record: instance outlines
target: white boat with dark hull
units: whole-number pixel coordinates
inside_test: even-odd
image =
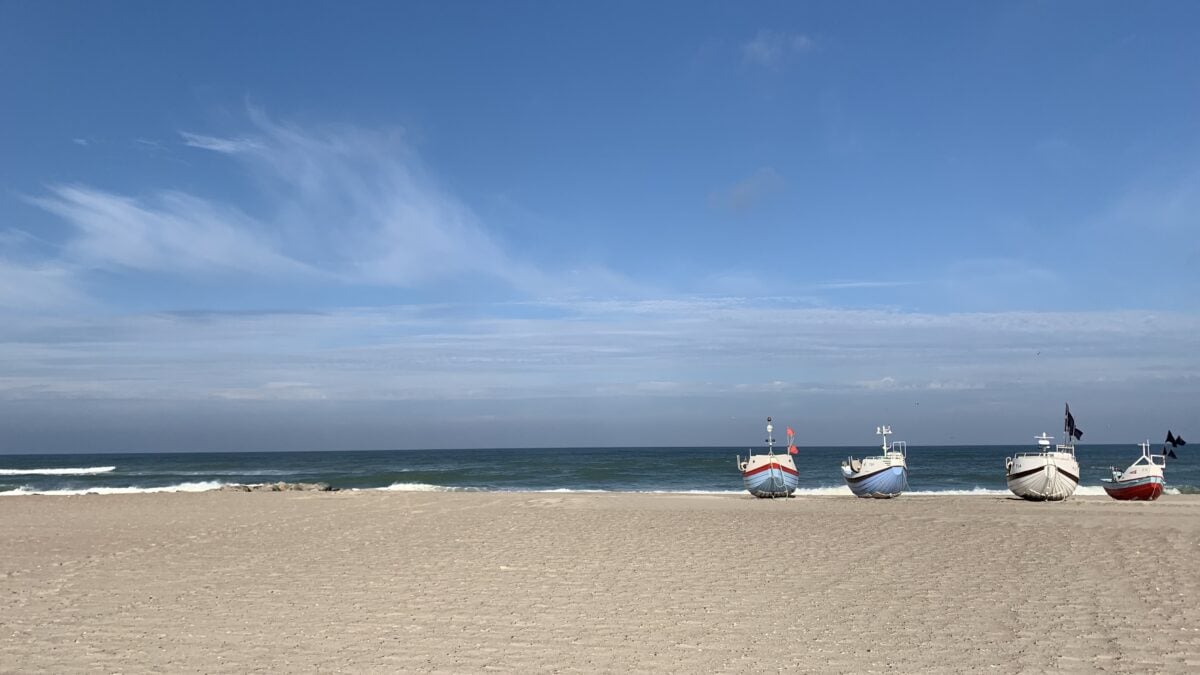
[[[1082,431],[1076,428],[1068,405],[1065,415],[1064,429],[1068,439],[1066,444],[1051,445],[1052,438],[1044,433],[1036,438],[1037,450],[1020,453],[1006,459],[1006,478],[1008,487],[1016,496],[1033,501],[1062,501],[1073,495],[1079,483],[1079,466],[1075,455],[1074,442],[1082,437]]]
[[[748,456],[744,461],[739,455],[736,459],[737,465],[742,474],[745,487],[752,495],[762,498],[789,498],[797,488],[799,476],[791,455],[796,454],[792,430],[788,428],[788,454],[775,454],[773,448],[774,440],[772,435],[773,429],[772,419],[767,417],[767,453],[756,455],[748,449]]]
[[[890,426],[880,426],[875,433],[883,437],[881,455],[856,459],[851,456],[841,464],[842,474],[853,494],[858,497],[867,498],[891,498],[900,495],[907,487],[906,442],[896,441],[888,445],[887,436],[892,433]]]

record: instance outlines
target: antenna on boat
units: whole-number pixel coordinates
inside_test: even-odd
[[[767,437],[766,441],[768,445],[769,450],[774,448],[772,447],[774,442],[772,434],[773,430],[772,418],[768,415],[766,428],[767,432]]]
[[[882,448],[885,453],[888,451],[887,438],[888,435],[893,433],[889,425],[884,425],[882,426],[877,426],[876,434],[882,436],[883,438]]]

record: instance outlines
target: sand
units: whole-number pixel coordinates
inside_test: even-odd
[[[1150,505],[1086,498],[1042,505],[999,497],[904,497],[888,502],[824,496],[765,502],[742,496],[579,494],[337,492],[333,493],[212,493],[0,498],[0,671],[51,672],[443,671],[569,672],[920,671],[1200,671],[1200,498],[1170,495]]]

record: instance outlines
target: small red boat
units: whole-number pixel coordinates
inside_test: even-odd
[[[1102,480],[1103,487],[1108,495],[1116,500],[1151,501],[1155,500],[1162,494],[1164,487],[1164,470],[1166,462],[1166,454],[1150,454],[1150,445],[1148,441],[1140,444],[1142,455],[1122,472],[1112,467],[1112,478]]]

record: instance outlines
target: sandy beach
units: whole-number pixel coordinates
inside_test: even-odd
[[[1200,498],[1172,495],[1150,505],[1088,498],[1039,505],[1000,497],[904,497],[888,502],[823,496],[765,502],[742,496],[604,494],[339,492],[333,493],[212,493],[0,498],[0,595],[3,599],[0,670],[7,672],[484,671],[763,671],[780,669],[854,672],[927,670],[1180,672],[1200,670]]]

